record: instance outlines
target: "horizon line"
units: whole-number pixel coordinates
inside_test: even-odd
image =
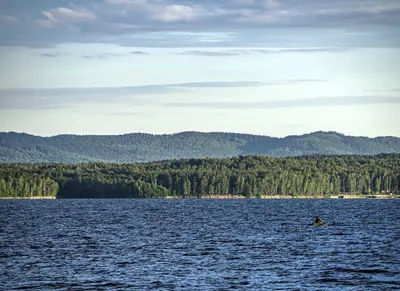
[[[375,136],[353,135],[345,134],[337,131],[331,130],[318,130],[301,134],[290,134],[285,136],[279,137],[262,134],[248,133],[239,132],[217,131],[207,131],[185,130],[187,131],[182,131],[170,133],[161,133],[139,132],[131,132],[115,134],[82,134],[68,133],[64,133],[49,135],[42,135],[29,133],[25,132],[9,131],[0,131],[0,134],[22,134],[37,137],[45,138],[49,138],[61,136],[76,136],[80,137],[93,136],[119,136],[140,134],[147,135],[160,136],[171,135],[169,136],[188,133],[218,134],[216,133],[223,134],[249,135],[255,136],[266,137],[280,139],[291,137],[296,137],[314,134],[318,133],[331,134],[335,134],[340,135],[346,137],[354,137],[374,139],[377,138],[400,138],[400,136],[389,135],[381,136]]]

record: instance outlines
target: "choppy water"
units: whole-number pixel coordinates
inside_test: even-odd
[[[400,290],[400,200],[168,200],[127,200],[0,200],[0,290],[26,289],[33,290],[148,290],[152,289],[171,290],[218,290],[235,289],[282,290]],[[329,226],[323,227],[310,227],[315,215],[320,215]]]

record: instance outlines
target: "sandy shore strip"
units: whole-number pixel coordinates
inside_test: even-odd
[[[0,199],[30,199],[34,200],[47,199],[45,200],[50,199],[56,199],[56,196],[34,196],[30,197],[0,197]]]

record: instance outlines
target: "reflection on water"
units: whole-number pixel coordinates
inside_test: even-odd
[[[259,200],[255,199],[231,200],[121,200],[57,200],[43,201],[21,200],[0,200],[0,289],[53,290],[57,288],[72,290],[124,290],[129,289],[198,290],[244,289],[285,290],[400,290],[400,257],[397,252],[400,241],[400,200]],[[325,227],[310,227],[316,215],[321,216],[329,225]]]

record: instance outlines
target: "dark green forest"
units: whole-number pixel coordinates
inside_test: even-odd
[[[144,163],[131,163],[127,164],[94,162],[75,164],[45,163],[39,164],[0,164],[0,197],[56,196],[60,198],[137,198],[178,197],[201,197],[208,194],[221,195],[232,195],[248,197],[260,197],[264,195],[290,195],[294,197],[298,195],[329,195],[343,193],[360,193],[364,194],[379,193],[400,194],[400,154],[381,154],[373,156],[339,155],[333,156],[324,156],[320,155],[282,158],[258,156],[242,156],[225,159],[208,158],[202,159],[186,159]]]
[[[77,163],[94,161],[99,162],[126,163],[147,162],[164,160],[198,158],[228,158],[243,155],[256,155],[282,157],[319,154],[324,155],[373,155],[381,153],[400,153],[400,138],[392,137],[382,137],[372,138],[347,136],[334,132],[318,132],[302,135],[277,138],[255,135],[217,132],[213,133],[192,132],[158,135],[139,133],[119,135],[59,135],[51,137],[42,137],[21,133],[9,132],[11,133],[0,133],[0,162],[5,163]]]

